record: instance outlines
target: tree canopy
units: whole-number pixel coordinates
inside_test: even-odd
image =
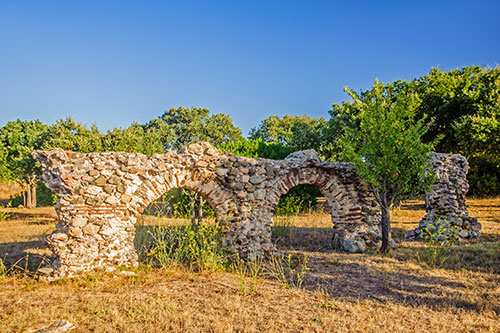
[[[350,95],[353,100],[352,106],[356,111],[356,126],[345,127],[343,136],[340,140],[342,147],[342,153],[345,159],[353,163],[361,177],[367,182],[381,208],[382,252],[390,251],[390,218],[389,209],[395,201],[407,198],[430,189],[433,179],[430,154],[435,143],[423,143],[422,138],[429,129],[429,125],[424,118],[416,119],[416,111],[420,103],[418,96],[414,93],[404,94],[396,94],[393,85],[387,86],[377,80],[369,92],[359,95],[346,88],[346,92]]]

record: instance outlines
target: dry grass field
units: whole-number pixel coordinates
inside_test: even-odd
[[[236,273],[224,271],[193,272],[181,267],[169,269],[155,269],[143,264],[137,269],[125,268],[111,273],[93,272],[85,276],[48,283],[39,282],[30,275],[49,252],[44,246],[42,238],[54,229],[56,217],[53,208],[22,209],[2,208],[4,218],[0,223],[0,257],[9,271],[6,276],[0,276],[0,332],[29,332],[49,325],[59,319],[67,320],[76,326],[75,332],[166,332],[482,332],[500,332],[500,198],[468,200],[471,216],[478,217],[483,226],[484,237],[473,242],[451,245],[428,244],[403,241],[404,232],[414,227],[423,215],[423,202],[409,201],[392,213],[394,237],[399,244],[389,257],[374,252],[365,254],[334,253],[329,247],[332,232],[330,218],[326,213],[276,219],[277,226],[282,228],[274,239],[283,252],[307,255],[308,269],[301,288],[291,288],[265,275],[245,278]],[[146,225],[157,223],[158,219],[146,217],[140,223]],[[254,288],[250,292],[241,286],[254,283]],[[176,224],[171,220],[161,220],[162,224]],[[121,271],[133,271],[135,275],[125,275]]]

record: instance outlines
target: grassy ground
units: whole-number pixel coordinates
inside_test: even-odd
[[[279,281],[261,275],[253,292],[242,291],[242,284],[252,284],[252,278],[245,279],[235,273],[206,271],[195,273],[182,268],[168,269],[152,269],[145,265],[134,271],[136,275],[128,276],[118,271],[111,273],[96,272],[84,277],[49,283],[41,283],[22,273],[0,277],[0,332],[24,332],[47,326],[58,319],[68,320],[78,328],[74,331],[121,332],[154,331],[223,332],[326,332],[368,332],[375,331],[408,332],[500,332],[500,198],[485,200],[469,200],[469,212],[483,224],[484,238],[459,245],[444,246],[402,241],[404,232],[414,227],[423,215],[423,203],[418,201],[405,202],[401,208],[392,212],[394,238],[400,243],[390,256],[382,256],[376,253],[354,254],[335,253],[327,247],[331,237],[331,219],[325,214],[276,218],[275,241],[285,253],[303,254],[308,257],[308,269],[301,289],[284,287]],[[32,209],[0,209],[10,215],[0,222],[0,256],[9,268],[15,264],[22,272],[36,269],[44,255],[50,254],[41,240],[54,229],[56,217],[52,208]],[[146,225],[158,223],[158,219],[147,217],[139,223]],[[178,221],[163,219],[160,224],[177,224]]]

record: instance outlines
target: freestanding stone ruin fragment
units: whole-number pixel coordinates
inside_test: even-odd
[[[118,265],[137,265],[137,256],[133,243],[136,219],[148,205],[173,188],[186,188],[200,193],[213,208],[220,224],[225,227],[224,245],[245,259],[272,253],[271,228],[272,216],[281,196],[285,194],[293,187],[300,184],[311,184],[317,186],[325,197],[330,208],[335,236],[333,244],[337,249],[353,252],[362,252],[368,247],[373,247],[380,240],[379,209],[373,196],[358,176],[353,165],[347,163],[322,161],[314,150],[299,151],[291,154],[283,161],[241,157],[223,153],[208,143],[204,142],[190,145],[177,152],[169,151],[164,154],[156,154],[149,158],[142,154],[116,152],[90,153],[86,154],[56,149],[33,152],[34,157],[41,162],[43,170],[42,178],[47,186],[59,195],[55,206],[59,219],[56,231],[46,240],[54,254],[52,265],[58,276],[72,276],[75,272]]]
[[[431,190],[426,196],[426,214],[423,219],[419,222],[419,227],[406,233],[406,239],[413,240],[432,239],[441,241],[459,239],[475,238],[480,236],[481,224],[474,218],[469,216],[466,205],[466,195],[469,186],[466,177],[469,168],[467,160],[464,156],[452,154],[432,153],[432,165],[436,175],[436,180]]]

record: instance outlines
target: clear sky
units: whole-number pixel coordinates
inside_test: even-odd
[[[25,120],[39,119],[47,124],[68,116],[89,125],[95,122],[103,131],[117,126],[126,127],[134,121],[141,123],[160,116],[165,109],[178,105],[205,107],[216,113],[228,113],[245,134],[267,116],[289,114],[327,117],[331,104],[347,99],[342,87],[346,85],[355,90],[369,88],[376,77],[387,83],[399,78],[408,79],[424,75],[433,67],[449,70],[472,65],[494,66],[500,62],[500,0],[490,1],[302,1],[123,1],[44,1],[0,0],[0,126],[18,118]]]

